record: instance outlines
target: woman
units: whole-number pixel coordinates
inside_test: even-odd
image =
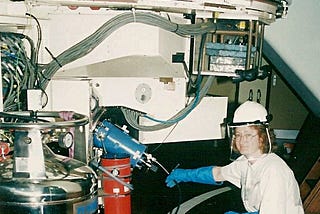
[[[299,187],[292,171],[282,159],[272,152],[272,138],[268,128],[268,115],[266,110],[261,104],[251,101],[245,101],[235,112],[232,125],[231,123],[229,135],[232,140],[232,152],[237,151],[240,155],[237,159],[228,165],[224,166],[211,166],[194,169],[176,169],[167,177],[166,182],[168,187],[173,187],[176,183],[183,182],[194,182],[219,185],[224,181],[228,181],[241,189],[241,195],[244,206],[249,213],[270,214],[300,214],[304,213],[300,197]],[[237,212],[230,211],[225,214],[236,214]]]

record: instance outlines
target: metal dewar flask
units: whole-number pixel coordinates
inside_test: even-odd
[[[55,154],[46,144],[58,135],[59,131],[74,127],[76,128],[84,126],[87,122],[87,117],[76,113],[72,121],[52,122],[39,122],[36,120],[11,123],[7,122],[0,123],[0,129],[3,135],[4,131],[10,130],[6,135],[11,134],[14,149],[12,153],[3,157],[0,163],[0,213],[4,214],[8,213],[33,214],[43,213],[48,214],[54,213],[65,214],[75,213],[80,214],[90,214],[97,213],[98,208],[97,193],[97,177],[94,171],[84,163],[72,158]],[[48,113],[44,113],[43,116],[56,117],[59,113],[53,112]],[[28,117],[27,114],[22,117]]]

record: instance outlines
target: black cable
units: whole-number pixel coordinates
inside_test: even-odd
[[[178,204],[176,208],[175,214],[177,214],[180,208],[180,206],[182,202],[182,192],[180,186],[178,182],[174,181],[176,188],[177,186],[179,197]],[[154,162],[159,165],[161,169],[163,169],[166,174],[168,175],[170,174],[168,170],[161,164],[156,160]],[[173,169],[172,171],[179,167],[180,164],[177,164]],[[172,214],[172,211],[174,210],[171,210],[170,214]]]
[[[178,203],[177,208],[176,206],[175,214],[178,214],[180,207],[180,206],[182,202],[182,193],[179,183],[175,182],[175,186],[177,187],[179,196]],[[172,214],[172,211],[174,210],[171,210],[170,214]]]
[[[46,100],[45,98],[45,102],[46,103],[42,104],[42,108],[43,108],[47,105],[49,100],[48,95],[46,92],[46,91],[39,87],[39,88],[45,96]]]
[[[192,91],[198,87],[199,87],[198,80],[199,82],[202,77],[201,74],[202,66],[203,56],[203,52],[207,36],[207,33],[205,33],[201,35],[201,38],[199,48],[199,52],[197,66],[197,76],[195,80],[193,81],[191,77],[188,85],[188,94],[192,94]]]
[[[26,15],[32,17],[35,21],[37,24],[37,28],[38,38],[35,53],[35,57],[33,61],[34,65],[35,80],[32,85],[34,85],[31,87],[36,87],[36,86],[43,91],[45,91],[41,88],[40,83],[41,79],[40,78],[40,74],[43,78],[43,76],[42,72],[39,72],[39,64],[38,60],[39,52],[42,40],[42,31],[40,23],[37,18],[33,15],[29,13],[26,13]]]
[[[62,65],[61,64],[57,59],[47,47],[45,47],[46,50],[52,58],[59,66],[61,69]]]
[[[31,17],[36,21],[37,25],[38,40],[37,43],[36,47],[35,56],[34,63],[37,64],[38,62],[38,58],[40,47],[42,40],[42,33],[41,26],[37,18],[33,15],[29,13],[26,13],[26,15]]]
[[[150,153],[153,153],[160,148],[163,144],[172,133],[178,124],[179,123],[176,123],[169,132],[158,146],[153,149]]]

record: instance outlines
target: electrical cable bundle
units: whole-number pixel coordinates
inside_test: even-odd
[[[189,36],[202,35],[207,33],[216,31],[216,24],[211,22],[192,24],[179,24],[171,22],[169,19],[153,13],[139,12],[124,12],[110,19],[92,34],[70,48],[64,51],[48,64],[43,67],[42,74],[42,78],[40,82],[40,87],[45,88],[52,77],[61,67],[86,55],[89,53],[116,30],[125,25],[131,23],[141,23],[153,26],[155,26],[184,37]],[[169,127],[175,123],[177,123],[189,114],[201,100],[204,97],[212,83],[213,79],[212,77],[208,78],[207,83],[201,92],[197,91],[196,95],[192,102],[184,109],[182,110],[168,121],[159,121],[155,120],[155,122],[160,122],[161,124],[149,127],[147,126],[142,126],[138,124],[138,119],[141,115],[139,113],[126,109],[122,109],[123,112],[130,125],[139,130],[146,131],[151,131],[158,130]],[[201,78],[198,77],[197,84],[199,88]],[[145,117],[152,120],[152,118],[146,115],[142,115]]]
[[[2,42],[1,50],[2,56],[2,61],[4,89],[4,111],[20,110],[21,106],[20,96],[23,89],[36,88],[45,89],[50,80],[61,67],[78,59],[88,54],[116,30],[125,25],[131,23],[141,23],[158,27],[184,37],[187,36],[202,35],[207,33],[216,31],[216,24],[210,22],[194,24],[179,24],[171,22],[168,18],[152,13],[140,12],[124,12],[110,19],[91,35],[63,52],[55,58],[49,63],[41,67],[37,64],[39,47],[41,40],[41,31],[38,21],[38,41],[36,49],[32,40],[23,34],[9,33],[1,33],[0,41]],[[184,110],[177,116],[180,117],[193,109],[198,103],[204,95],[196,95],[194,101]],[[30,45],[30,57],[28,57],[24,46],[23,39],[27,39]],[[172,122],[168,122],[168,124],[175,123],[181,119],[174,117]],[[136,121],[136,116],[131,116],[131,121]],[[37,20],[31,14],[26,14]]]
[[[32,40],[28,37],[22,34],[6,32],[0,32],[1,56],[1,60],[3,91],[3,95],[4,111],[8,111],[21,110],[21,104],[20,97],[23,89],[33,88],[36,82],[36,75],[35,71],[36,65],[36,55],[34,45]],[[24,39],[28,41],[30,48],[30,57],[28,57],[25,47]]]
[[[196,88],[195,97],[185,108],[181,110],[175,115],[166,121],[153,118],[145,114],[140,113],[126,108],[121,108],[124,115],[129,124],[136,129],[142,131],[155,131],[167,128],[177,123],[183,119],[200,103],[202,99],[207,93],[211,86],[213,82],[214,78],[213,76],[209,76],[206,82],[200,91],[200,86],[202,79],[201,73],[202,67],[202,60],[204,45],[206,40],[207,32],[201,34],[201,40],[199,49],[200,49],[199,53],[198,62],[197,69],[198,67],[198,74],[194,83],[189,75],[189,87]],[[159,124],[149,126],[143,125],[139,125],[139,117],[144,117]]]
[[[78,59],[88,54],[104,40],[113,32],[123,26],[130,23],[141,23],[149,25],[158,27],[177,34],[181,36],[200,35],[209,32],[216,32],[216,26],[214,23],[210,22],[195,24],[180,24],[174,23],[167,19],[159,15],[153,13],[139,12],[125,12],[114,17],[109,20],[104,24],[96,31],[92,34],[73,46],[63,52],[48,64],[44,66],[42,72],[43,76],[40,83],[40,88],[45,88],[50,80],[60,67],[65,65]]]

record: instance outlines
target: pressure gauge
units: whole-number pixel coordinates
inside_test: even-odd
[[[61,133],[59,137],[59,141],[58,142],[60,147],[68,149],[69,148],[73,145],[74,137],[72,133],[70,132],[63,132],[65,133]]]

